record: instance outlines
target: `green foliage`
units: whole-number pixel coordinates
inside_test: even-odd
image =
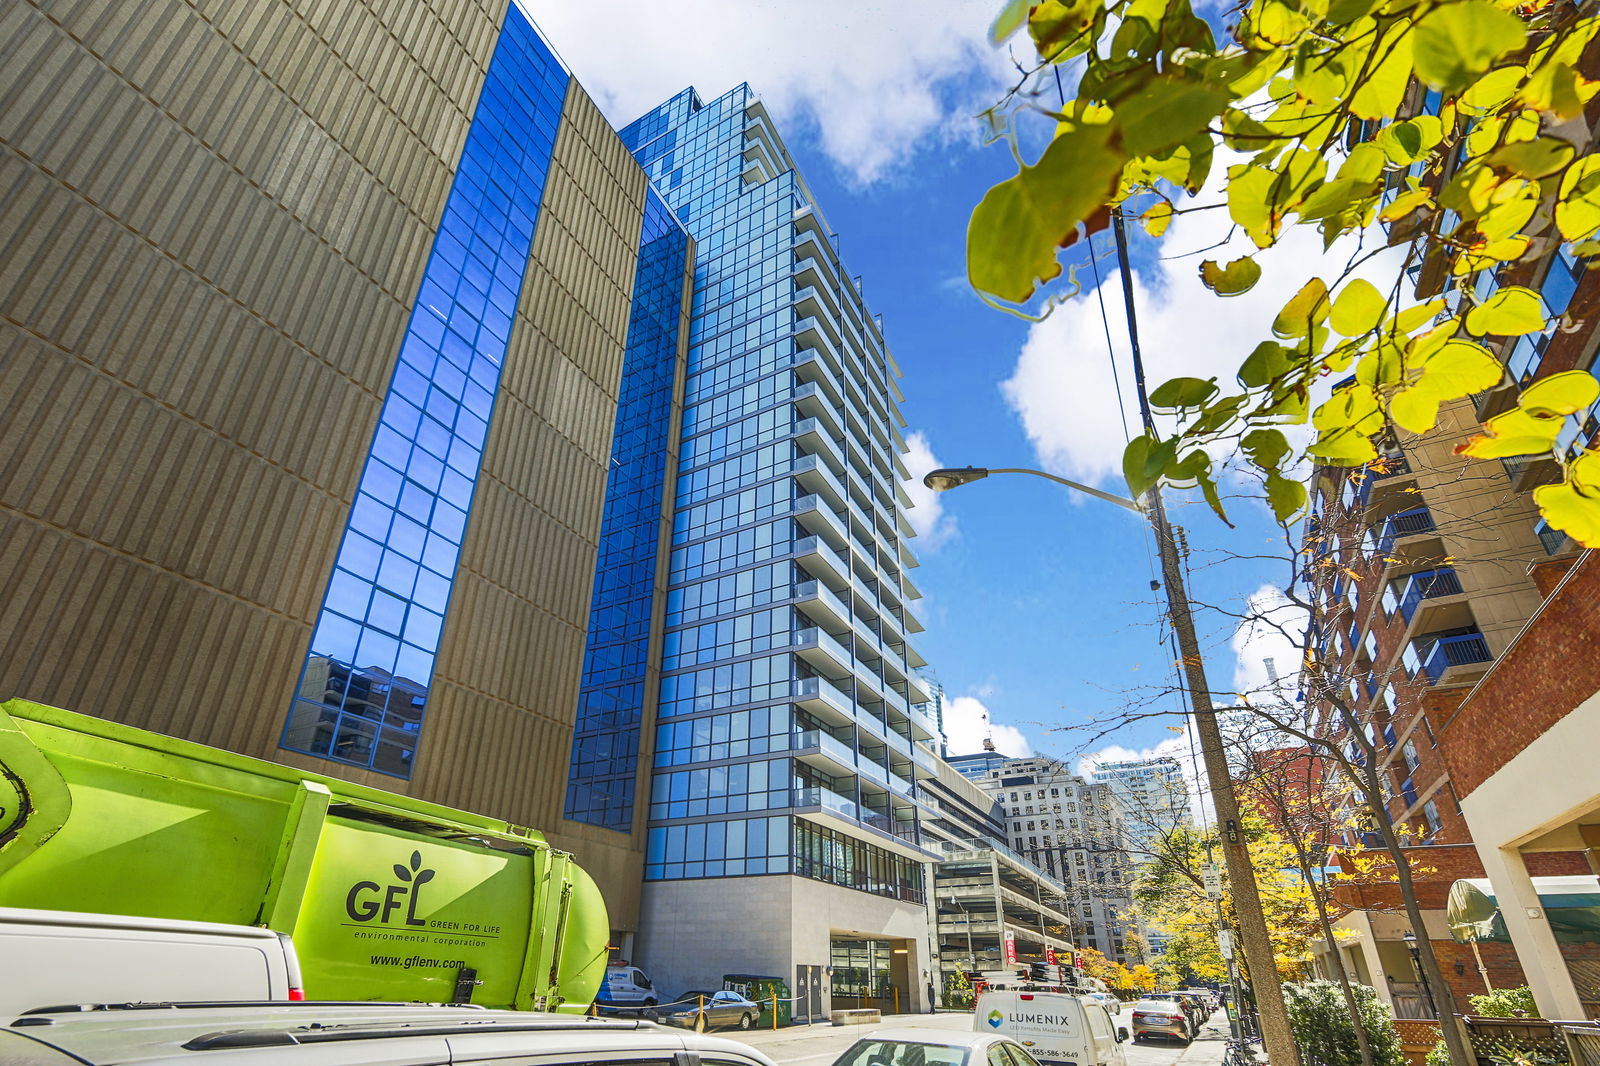
[[[1547,254],[1562,240],[1578,255],[1600,254],[1600,159],[1565,126],[1600,89],[1579,70],[1579,59],[1600,28],[1593,6],[1529,0],[1241,0],[1222,40],[1185,0],[1010,0],[991,31],[997,41],[1025,33],[1040,61],[1071,88],[1058,113],[1055,137],[1039,159],[989,191],[973,213],[967,263],[972,284],[993,299],[1023,305],[1062,273],[1058,252],[1126,205],[1156,239],[1210,175],[1218,143],[1239,159],[1227,167],[1224,205],[1233,224],[1259,248],[1273,247],[1291,226],[1315,226],[1325,245],[1362,233],[1367,248],[1333,276],[1309,276],[1271,322],[1271,339],[1241,333],[1237,381],[1200,392],[1193,376],[1157,389],[1177,426],[1170,436],[1136,438],[1124,458],[1124,473],[1135,496],[1154,483],[1198,484],[1221,515],[1210,455],[1237,454],[1258,472],[1278,520],[1287,522],[1306,507],[1307,495],[1285,471],[1303,455],[1256,435],[1286,424],[1310,424],[1315,437],[1304,453],[1326,465],[1358,466],[1379,460],[1371,436],[1392,427],[1419,434],[1436,426],[1441,405],[1492,387],[1503,378],[1497,351],[1508,339],[1549,329],[1537,294],[1512,284],[1479,298],[1481,275]],[[1587,546],[1600,546],[1600,481],[1556,445],[1563,409],[1588,410],[1575,380],[1494,419],[1460,451],[1471,458],[1550,457],[1563,476],[1534,495],[1545,519]],[[1407,266],[1444,282],[1443,296],[1419,301],[1407,276],[1377,284],[1364,275],[1375,224],[1388,226],[1387,243],[1407,248]],[[1257,285],[1263,267],[1249,256],[1201,263],[1201,280],[1220,297],[1236,296]],[[1311,400],[1318,382],[1331,375],[1355,381],[1318,405]],[[1039,106],[1019,91],[991,114],[996,128],[1005,128],[1005,110]],[[1424,85],[1442,94],[1432,114],[1417,113]]]
[[[1453,1066],[1448,1047],[1443,1039],[1439,1039],[1428,1052],[1425,1058],[1424,1066]]]
[[[943,1000],[945,1007],[970,1009],[974,1002],[974,990],[965,972],[959,970],[946,975],[944,983]]]
[[[1284,984],[1283,989],[1290,1025],[1304,1058],[1324,1066],[1358,1066],[1360,1060],[1354,1025],[1340,988],[1336,983],[1321,980]],[[1390,1009],[1369,986],[1354,983],[1351,987],[1375,1066],[1405,1066],[1406,1061]]]
[[[1540,1015],[1531,990],[1527,987],[1496,989],[1484,994],[1470,996],[1469,1001],[1472,1013],[1480,1016],[1500,1018],[1512,1018],[1522,1016],[1537,1019]]]

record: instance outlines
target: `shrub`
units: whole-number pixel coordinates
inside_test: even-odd
[[[1530,989],[1525,987],[1492,990],[1485,994],[1469,996],[1469,1000],[1473,1014],[1487,1017],[1510,1018],[1522,1016],[1537,1018],[1540,1014]]]
[[[1452,1066],[1449,1050],[1444,1040],[1440,1039],[1428,1053],[1425,1059],[1425,1066]]]
[[[1305,1059],[1327,1066],[1359,1066],[1361,1061],[1352,1021],[1339,985],[1326,981],[1311,981],[1284,985],[1283,989],[1291,1027]],[[1353,983],[1352,988],[1375,1066],[1406,1066],[1400,1039],[1389,1008],[1371,987]]]

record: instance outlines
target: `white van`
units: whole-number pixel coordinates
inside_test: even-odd
[[[1125,1066],[1123,1043],[1127,1037],[1127,1029],[1117,1027],[1103,1005],[1069,993],[1012,991],[988,991],[979,996],[974,1011],[974,1031],[1004,1034],[1022,1045],[1044,1066]]]
[[[651,979],[638,967],[622,963],[608,966],[603,984],[597,996],[597,1002],[603,1006],[630,1007],[655,1007],[660,998]]]
[[[0,908],[0,1026],[29,1009],[91,1003],[303,1000],[299,963],[290,939],[282,934],[256,927],[75,912]]]

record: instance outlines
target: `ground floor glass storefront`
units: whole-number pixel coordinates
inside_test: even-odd
[[[886,1013],[899,1012],[911,1002],[908,975],[909,941],[835,935],[830,942],[831,995],[834,1008],[877,1007]]]

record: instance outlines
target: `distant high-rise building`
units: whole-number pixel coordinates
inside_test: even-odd
[[[1162,837],[1178,827],[1191,824],[1193,815],[1189,789],[1179,762],[1172,757],[1158,756],[1147,759],[1096,763],[1093,772],[1094,780],[1109,787],[1119,807],[1131,857],[1136,864],[1149,860],[1156,852]]]
[[[1011,758],[973,780],[1000,803],[1009,847],[1065,886],[1079,944],[1096,948],[1115,962],[1138,962],[1142,933],[1132,921],[1132,867],[1126,847],[1127,834],[1119,807],[1109,786],[1087,782],[1059,761],[1046,757]]]
[[[586,703],[579,733],[610,734],[610,751],[637,749],[655,765],[648,798],[648,843],[639,958],[668,989],[715,986],[730,969],[785,976],[803,996],[801,1016],[828,1009],[822,977],[832,967],[831,994],[923,1005],[930,958],[923,865],[935,855],[918,841],[922,779],[934,773],[939,730],[909,637],[922,628],[909,606],[920,595],[912,582],[898,385],[881,329],[840,259],[837,242],[756,94],[742,85],[710,103],[687,89],[626,127],[622,136],[696,242],[694,301],[671,526],[656,725],[634,741],[619,734],[651,728],[642,718],[617,719],[610,695]],[[620,767],[610,774],[607,803],[622,803],[632,783]],[[618,687],[652,680],[639,661],[605,681]],[[608,817],[596,807],[574,817]]]

